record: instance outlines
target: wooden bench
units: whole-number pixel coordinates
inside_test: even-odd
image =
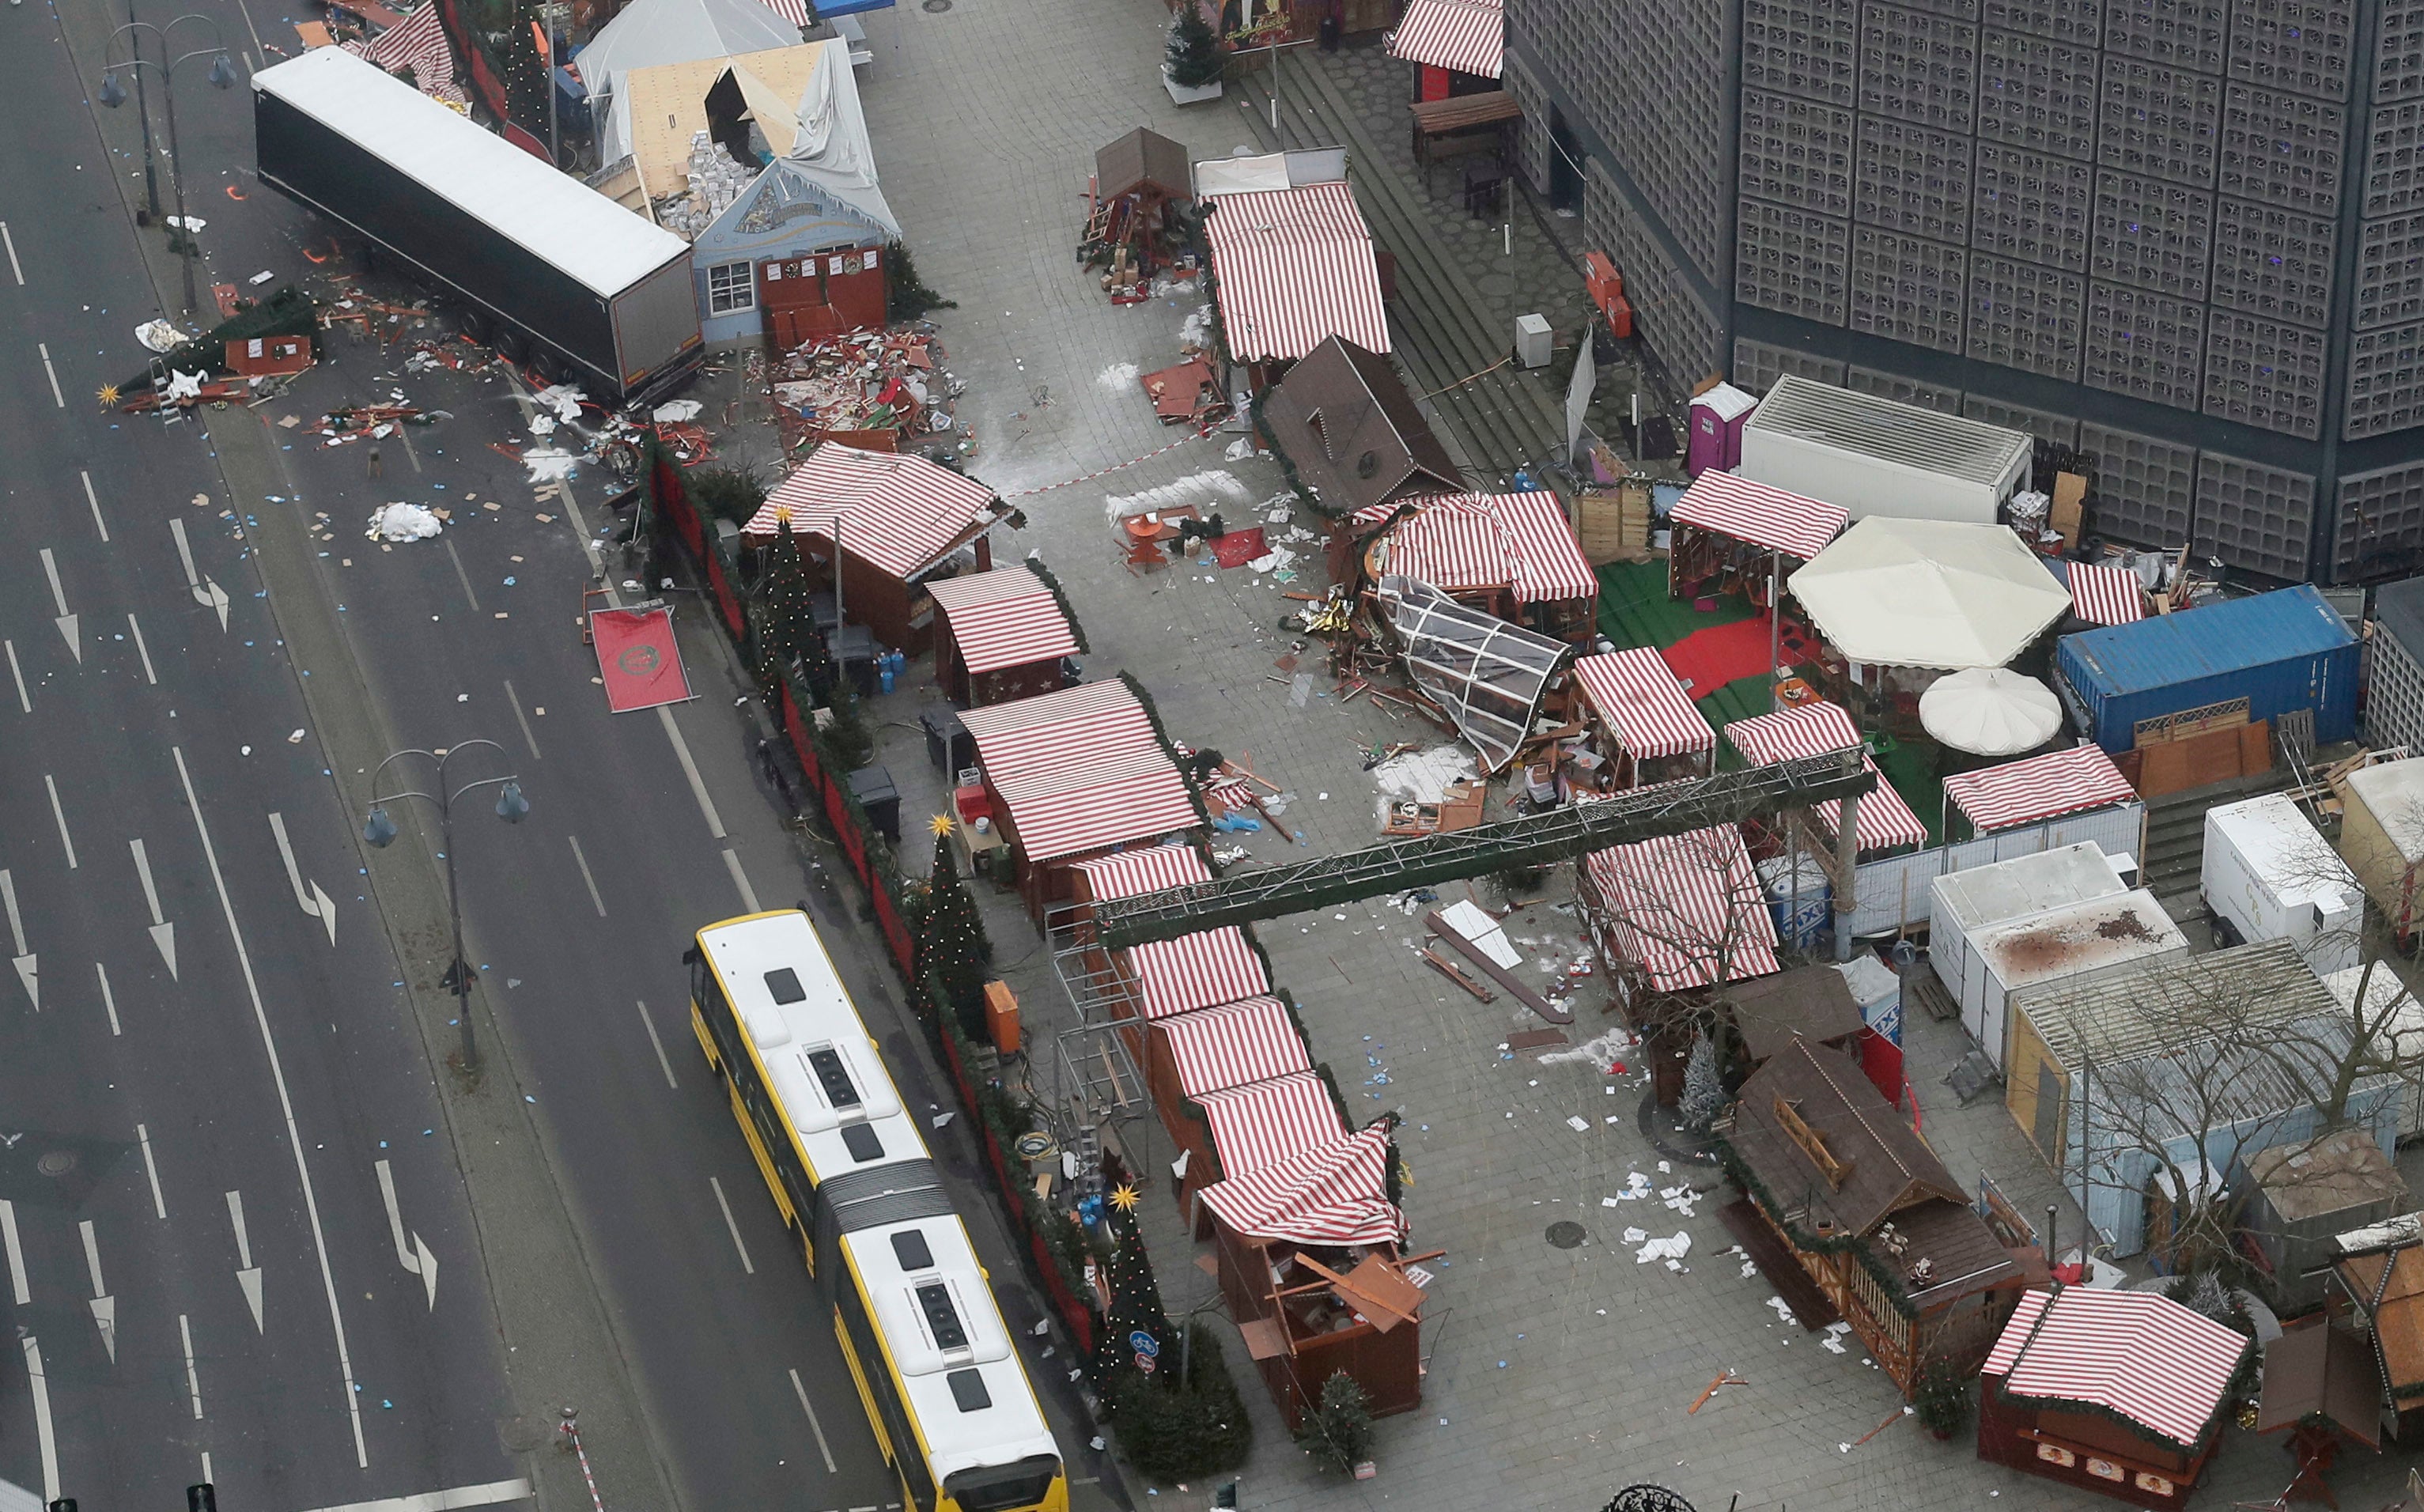
[[[1483,152],[1503,159],[1513,123],[1521,119],[1523,110],[1513,97],[1502,89],[1411,103],[1412,151],[1424,171],[1427,193],[1430,185],[1430,168],[1435,162],[1444,158]]]

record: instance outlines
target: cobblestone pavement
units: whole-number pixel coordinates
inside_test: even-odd
[[[1258,932],[1358,1118],[1402,1108],[1415,1247],[1445,1249],[1424,1326],[1430,1364],[1423,1408],[1379,1425],[1377,1480],[1352,1484],[1316,1473],[1285,1438],[1234,1335],[1229,1353],[1252,1409],[1261,1447],[1243,1479],[1250,1507],[1597,1508],[1617,1485],[1656,1479],[1712,1510],[1740,1492],[1742,1508],[2092,1508],[2107,1502],[1979,1463],[1966,1439],[1940,1444],[1906,1423],[1846,1448],[1897,1412],[1897,1396],[1854,1345],[1839,1356],[1775,1315],[1764,1279],[1743,1276],[1709,1202],[1687,1218],[1651,1202],[1602,1205],[1637,1170],[1658,1184],[1714,1185],[1707,1168],[1664,1171],[1635,1123],[1637,1079],[1583,1060],[1546,1066],[1499,1051],[1522,1011],[1476,1003],[1429,973],[1408,945],[1419,927],[1382,899],[1271,922]],[[1139,390],[1105,370],[1172,360],[1188,298],[1115,310],[1073,261],[1085,178],[1095,148],[1134,125],[1149,125],[1207,154],[1252,140],[1234,103],[1174,109],[1154,77],[1163,10],[1157,0],[963,1],[942,14],[906,6],[868,18],[877,56],[864,93],[885,182],[927,280],[961,304],[936,315],[982,447],[975,470],[1007,494],[1077,478],[1171,444]],[[1199,565],[1131,577],[1104,525],[1109,494],[1219,503],[1234,521],[1281,487],[1268,459],[1224,460],[1225,438],[1189,442],[1111,476],[1020,498],[1031,522],[1010,549],[1039,551],[1065,581],[1092,643],[1090,676],[1133,671],[1154,692],[1171,735],[1239,756],[1296,795],[1289,834],[1246,837],[1258,862],[1369,842],[1374,799],[1362,747],[1425,736],[1364,701],[1291,706],[1271,664],[1291,644],[1275,627],[1289,607],[1269,579]],[[1963,1182],[1989,1170],[2023,1205],[2042,1210],[2053,1184],[1998,1102],[1959,1108],[1938,1080],[1963,1047],[1958,1028],[1916,1020],[1908,1049],[1930,1138]],[[926,865],[922,820],[944,804],[915,721],[937,693],[922,665],[877,706],[885,760],[903,789],[904,864]],[[991,929],[1035,1041],[1070,1016],[1037,933],[1009,894],[985,899]],[[1156,1267],[1173,1313],[1212,1297],[1161,1183],[1146,1206]],[[2234,1434],[2201,1504],[2270,1498],[2288,1478],[2279,1446]],[[1397,71],[1366,52],[1331,61],[1395,131]],[[1571,960],[1576,931],[1571,915],[1547,902],[1523,913],[1509,932],[1543,942],[1529,954]],[[2370,1508],[2391,1496],[2393,1461],[2357,1454],[2338,1477],[2345,1506]],[[1693,1236],[1682,1271],[1635,1263],[1625,1228]],[[1575,297],[1565,282],[1533,290],[1520,277],[1494,289],[1491,317]],[[1491,280],[1473,228],[1443,225],[1442,234]],[[1687,1416],[1692,1398],[1727,1369],[1749,1378]],[[1202,1485],[1160,1488],[1153,1506],[1204,1506]],[[1559,1219],[1580,1223],[1586,1242],[1559,1249],[1543,1235]],[[1605,1023],[1587,997],[1581,1031]],[[1050,1092],[1042,1055],[1031,1075]]]

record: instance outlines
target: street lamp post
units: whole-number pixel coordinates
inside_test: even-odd
[[[147,96],[140,94],[143,70],[152,69],[161,74],[170,144],[168,153],[177,214],[172,246],[181,246],[183,310],[190,315],[196,305],[193,262],[199,252],[186,208],[173,91],[175,67],[198,57],[213,58],[207,76],[213,86],[223,90],[233,86],[237,77],[215,20],[199,13],[189,13],[173,18],[165,27],[134,21],[116,28],[106,53],[100,99],[112,109],[123,104],[128,93],[116,75],[121,66],[136,72],[145,140],[147,179],[152,211],[157,212],[156,187],[148,177],[154,153],[150,131]],[[168,57],[168,37],[180,24],[189,22],[198,23],[210,30],[212,45],[180,56]],[[129,42],[130,58],[116,63],[105,60],[115,54],[119,38],[138,31],[150,31],[158,40],[166,62],[155,63],[141,56],[138,45]]]
[[[400,833],[384,805],[409,798],[431,803],[439,816],[451,917],[453,962],[450,969],[456,998],[461,1057],[466,1074],[477,1069],[477,1056],[468,997],[470,971],[464,958],[458,877],[452,836],[452,806],[468,793],[493,786],[501,789],[493,811],[507,823],[517,823],[531,811],[515,774],[484,779],[450,789],[445,773],[454,756],[473,747],[485,747],[502,756],[504,748],[488,740],[470,740],[439,751],[409,749],[391,754],[372,775],[374,790],[388,767],[407,756],[423,758],[434,767],[432,791],[408,789],[373,799],[362,833],[369,844],[384,850]]]

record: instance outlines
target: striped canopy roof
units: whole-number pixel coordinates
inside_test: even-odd
[[[1449,593],[1511,588],[1519,603],[1596,597],[1599,583],[1555,494],[1545,491],[1497,494],[1429,495],[1369,506],[1353,517],[1361,524],[1378,523],[1405,503],[1416,506],[1391,529],[1377,565],[1381,571],[1411,577]]]
[[[1219,195],[1205,226],[1225,340],[1233,358],[1242,362],[1300,358],[1333,334],[1377,354],[1392,350],[1370,233],[1347,183],[1332,182],[1278,190]]]
[[[1864,744],[1849,715],[1840,706],[1821,701],[1726,724],[1724,733],[1728,740],[1752,764],[1766,764],[1841,751]],[[1861,852],[1926,842],[1926,829],[1868,756],[1862,761],[1877,779],[1875,788],[1858,800],[1857,846]],[[1837,833],[1842,801],[1828,800],[1811,810],[1830,836]]]
[[[2193,1450],[2202,1442],[2223,1407],[2227,1387],[2251,1344],[2244,1336],[2158,1294],[2071,1286],[2055,1295],[2034,1290],[2024,1294],[1983,1368],[1985,1375],[2001,1377],[2003,1393],[2056,1405],[2080,1404],[2115,1413],[2171,1444]]]
[[[1316,1073],[1306,1071],[1206,1093],[1189,1100],[1204,1110],[1223,1180],[1268,1169],[1300,1153],[1332,1143],[1346,1132],[1331,1092]]]
[[[1404,1215],[1386,1199],[1389,1137],[1385,1128],[1374,1127],[1311,1148],[1262,1170],[1233,1175],[1202,1190],[1203,1200],[1233,1231],[1248,1236],[1311,1244],[1340,1245],[1403,1241]]]
[[[1157,1019],[1151,1029],[1166,1042],[1186,1097],[1312,1069],[1305,1044],[1279,998],[1263,995]]]
[[[1714,984],[1722,963],[1729,982],[1775,974],[1781,966],[1775,954],[1778,939],[1765,897],[1738,827],[1720,825],[1702,830],[1609,848],[1586,856],[1585,867],[1600,899],[1599,919],[1609,948],[1622,959],[1642,965],[1654,990],[1674,993]]]
[[[1125,951],[1128,972],[1136,979],[1145,1018],[1159,1018],[1267,993],[1271,985],[1267,972],[1239,926],[1227,926],[1135,946]]]
[[[2145,592],[2135,573],[2122,568],[2072,561],[2065,566],[2066,583],[2073,599],[2073,612],[2092,624],[2107,627],[2131,623],[2146,616]]]
[[[963,712],[962,721],[976,742],[987,783],[1002,797],[1016,841],[1032,864],[1197,827],[1201,822],[1184,782],[1141,706],[1124,683],[1107,680]]]
[[[1385,52],[1391,57],[1494,79],[1502,76],[1505,46],[1502,0],[1411,0],[1399,24],[1385,39]]]
[[[827,442],[774,489],[743,530],[751,536],[770,537],[779,533],[781,513],[788,508],[794,530],[831,541],[838,528],[842,546],[853,555],[893,577],[907,580],[933,565],[997,517],[995,494],[985,485],[915,455],[869,452]]]
[[[1715,736],[1670,668],[1657,653],[1646,648],[1634,648],[1581,658],[1572,666],[1589,705],[1637,761],[1714,749]]]
[[[1811,559],[1846,528],[1850,516],[1841,507],[1714,470],[1702,472],[1685,490],[1671,513],[1674,520],[1804,560]]]
[[[1947,796],[1982,834],[2134,800],[2137,794],[2101,748],[2090,743],[2017,761],[1947,777],[1942,784]]]
[[[440,8],[432,0],[424,0],[420,7],[375,38],[343,44],[349,50],[385,72],[395,73],[409,68],[416,88],[432,98],[461,104],[468,99],[457,80],[453,52],[441,26]]]
[[[968,673],[979,674],[1076,655],[1079,648],[1071,626],[1050,588],[1023,563],[989,571],[935,580],[927,584]]]
[[[1194,847],[1182,841],[1093,856],[1075,863],[1073,867],[1087,878],[1092,900],[1130,898],[1212,879],[1207,867]]]

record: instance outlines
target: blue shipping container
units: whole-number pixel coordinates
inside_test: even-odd
[[[2294,710],[2312,709],[2317,741],[2326,743],[2352,739],[2359,667],[2359,645],[2340,615],[2311,584],[2063,637],[2055,664],[2060,693],[2100,747],[2115,754],[2132,749],[2139,722],[2246,696],[2250,720],[2272,720]]]

